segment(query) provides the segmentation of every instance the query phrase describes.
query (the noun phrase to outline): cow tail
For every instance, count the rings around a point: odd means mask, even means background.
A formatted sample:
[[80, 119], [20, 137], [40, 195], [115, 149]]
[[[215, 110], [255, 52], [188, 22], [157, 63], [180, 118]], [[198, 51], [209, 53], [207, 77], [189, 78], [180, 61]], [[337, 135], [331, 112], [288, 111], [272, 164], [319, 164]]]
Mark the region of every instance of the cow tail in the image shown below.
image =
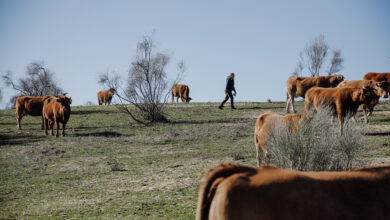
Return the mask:
[[196, 220], [207, 220], [209, 216], [210, 206], [214, 196], [219, 184], [225, 179], [230, 176], [234, 174], [248, 172], [254, 173], [258, 171], [255, 168], [238, 165], [226, 164], [227, 165], [221, 164], [215, 168], [210, 170], [209, 171], [204, 178], [201, 184], [199, 192], [197, 209]]

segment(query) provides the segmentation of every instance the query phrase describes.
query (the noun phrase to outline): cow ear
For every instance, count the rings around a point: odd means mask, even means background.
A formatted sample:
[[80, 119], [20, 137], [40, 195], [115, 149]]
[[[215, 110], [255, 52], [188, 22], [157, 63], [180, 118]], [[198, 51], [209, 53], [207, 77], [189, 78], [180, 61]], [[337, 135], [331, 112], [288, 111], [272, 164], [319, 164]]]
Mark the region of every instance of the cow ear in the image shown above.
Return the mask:
[[72, 98], [70, 96], [69, 98], [69, 104], [73, 103], [72, 102]]

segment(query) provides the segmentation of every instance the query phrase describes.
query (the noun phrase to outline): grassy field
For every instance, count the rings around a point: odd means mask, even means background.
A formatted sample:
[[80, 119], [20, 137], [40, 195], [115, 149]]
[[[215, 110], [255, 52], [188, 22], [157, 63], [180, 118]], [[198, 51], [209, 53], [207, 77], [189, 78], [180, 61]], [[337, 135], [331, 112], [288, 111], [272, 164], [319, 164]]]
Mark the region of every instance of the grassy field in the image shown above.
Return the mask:
[[[53, 219], [101, 218], [106, 219], [120, 218], [133, 219], [194, 219], [197, 200], [197, 193], [200, 181], [206, 171], [220, 163], [239, 163], [256, 166], [253, 138], [254, 122], [262, 110], [285, 112], [285, 102], [276, 103], [236, 103], [237, 110], [225, 109], [219, 110], [216, 103], [169, 104], [168, 111], [170, 122], [148, 126], [133, 123], [127, 115], [119, 112], [114, 106], [72, 107], [72, 114], [66, 130], [67, 136], [57, 138], [50, 136], [45, 136], [40, 128], [41, 118], [28, 116], [22, 119], [23, 133], [16, 132], [15, 110], [0, 110], [0, 219]], [[366, 125], [359, 121], [356, 126], [363, 126], [365, 149], [359, 156], [357, 167], [390, 163], [390, 103], [382, 102], [376, 108], [370, 124]], [[296, 102], [298, 112], [303, 112], [303, 102]], [[117, 161], [116, 171], [111, 171]], [[359, 111], [357, 119], [361, 116]]]

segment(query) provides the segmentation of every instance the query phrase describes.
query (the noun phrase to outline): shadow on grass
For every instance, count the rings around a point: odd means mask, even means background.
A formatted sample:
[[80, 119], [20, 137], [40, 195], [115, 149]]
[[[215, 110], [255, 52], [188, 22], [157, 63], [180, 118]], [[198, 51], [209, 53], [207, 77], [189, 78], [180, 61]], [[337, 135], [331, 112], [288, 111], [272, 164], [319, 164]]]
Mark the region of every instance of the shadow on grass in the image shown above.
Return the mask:
[[8, 135], [0, 134], [0, 146], [5, 145], [22, 145], [29, 144], [33, 143], [38, 142], [45, 138], [45, 137], [42, 133], [42, 136], [37, 136], [29, 134], [23, 134], [23, 132], [21, 133], [17, 133], [14, 135]]
[[209, 120], [205, 120], [199, 121], [200, 120], [193, 121], [189, 120], [171, 121], [167, 123], [174, 124], [199, 124], [218, 123], [231, 123], [242, 122], [246, 122], [247, 120], [248, 119], [236, 118], [232, 118], [228, 119], [223, 119]]
[[110, 138], [123, 136], [127, 136], [129, 135], [124, 135], [120, 133], [116, 132], [110, 132], [107, 131], [103, 132], [95, 132], [83, 134], [74, 134], [74, 136], [78, 136], [81, 137], [85, 136], [89, 137], [87, 136], [98, 137], [103, 137]]
[[113, 113], [112, 111], [102, 110], [74, 110], [74, 111], [72, 110], [71, 114], [76, 115], [83, 115], [94, 114], [109, 113]]
[[385, 118], [387, 119], [380, 119], [374, 121], [378, 122], [390, 122], [390, 118]]
[[365, 133], [365, 136], [390, 136], [390, 132], [375, 132], [373, 133]]

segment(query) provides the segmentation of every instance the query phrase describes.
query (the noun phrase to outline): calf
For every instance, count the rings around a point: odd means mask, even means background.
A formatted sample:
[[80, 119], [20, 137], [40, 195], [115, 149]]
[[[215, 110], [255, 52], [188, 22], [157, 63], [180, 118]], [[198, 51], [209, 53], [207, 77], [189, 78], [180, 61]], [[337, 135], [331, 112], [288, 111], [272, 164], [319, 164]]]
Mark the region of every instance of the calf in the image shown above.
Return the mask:
[[317, 109], [322, 105], [329, 105], [333, 111], [332, 113], [337, 116], [339, 121], [340, 127], [340, 133], [342, 136], [343, 130], [343, 126], [346, 115], [350, 112], [352, 118], [356, 114], [358, 107], [362, 104], [371, 104], [372, 100], [376, 98], [376, 95], [371, 87], [355, 88], [322, 88], [314, 87], [307, 91], [305, 98], [305, 109], [308, 114], [313, 106]]
[[208, 171], [203, 179], [199, 189], [196, 220], [216, 219], [221, 220], [251, 220], [260, 219], [265, 220], [294, 219], [363, 219], [389, 219], [390, 213], [390, 166], [366, 168], [351, 171], [331, 172], [302, 172], [266, 166], [256, 168], [240, 165], [227, 164], [218, 166]]
[[287, 101], [286, 112], [288, 113], [291, 105], [293, 113], [294, 112], [296, 112], [294, 106], [294, 98], [299, 96], [301, 97], [305, 97], [305, 95], [306, 91], [315, 86], [318, 87], [328, 88], [329, 87], [335, 87], [341, 82], [345, 79], [342, 75], [334, 75], [332, 76], [307, 77], [301, 77], [293, 76], [289, 77], [286, 84], [287, 90]]
[[[375, 95], [376, 93], [376, 98], [373, 98], [371, 103], [367, 104], [363, 104], [363, 114], [364, 120], [367, 124], [368, 122], [368, 116], [371, 116], [374, 108], [379, 102], [379, 98], [381, 97], [383, 98], [387, 98], [388, 96], [389, 87], [390, 83], [386, 81], [379, 81], [381, 82], [370, 80], [353, 80], [349, 81], [345, 81], [341, 82], [338, 86], [339, 88], [343, 87], [348, 88], [356, 88], [371, 87], [373, 88]], [[368, 115], [367, 113], [367, 108], [369, 111]]]
[[172, 103], [174, 102], [174, 97], [176, 97], [176, 102], [178, 102], [178, 99], [181, 98], [182, 102], [191, 102], [189, 101], [193, 99], [189, 97], [189, 87], [187, 85], [181, 84], [174, 84], [171, 89]]
[[105, 91], [99, 91], [97, 95], [98, 95], [98, 104], [101, 105], [104, 103], [106, 105], [110, 105], [112, 98], [116, 91], [114, 88], [110, 88], [109, 90]]
[[42, 113], [44, 119], [45, 135], [47, 135], [47, 130], [49, 125], [51, 130], [51, 135], [54, 135], [53, 128], [54, 123], [56, 126], [56, 137], [60, 136], [59, 135], [59, 123], [61, 122], [63, 126], [62, 127], [62, 136], [65, 136], [65, 130], [66, 124], [68, 121], [71, 113], [71, 109], [70, 105], [72, 101], [70, 96], [69, 98], [65, 96], [61, 96], [57, 97], [52, 97], [44, 101], [44, 105]]
[[261, 163], [260, 152], [260, 147], [266, 156], [268, 152], [267, 147], [268, 135], [272, 132], [275, 127], [280, 127], [280, 123], [284, 123], [287, 127], [289, 129], [293, 132], [297, 131], [300, 123], [303, 118], [303, 114], [299, 114], [287, 115], [283, 116], [277, 113], [269, 111], [264, 111], [266, 112], [261, 113], [259, 117], [257, 118], [255, 126], [254, 136], [254, 140], [256, 151], [257, 164], [259, 167]]

